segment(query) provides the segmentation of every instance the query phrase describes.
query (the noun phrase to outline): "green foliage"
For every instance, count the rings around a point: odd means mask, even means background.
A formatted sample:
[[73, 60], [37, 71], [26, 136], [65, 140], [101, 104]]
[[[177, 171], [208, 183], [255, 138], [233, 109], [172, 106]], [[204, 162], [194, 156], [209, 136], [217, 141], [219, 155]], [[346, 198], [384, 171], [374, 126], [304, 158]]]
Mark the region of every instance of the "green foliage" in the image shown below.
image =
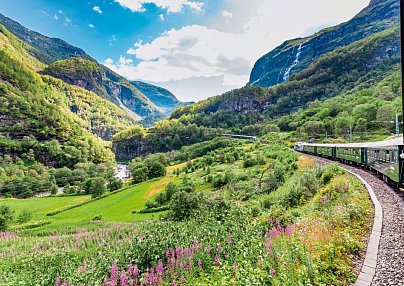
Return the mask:
[[122, 188], [124, 184], [122, 180], [119, 178], [111, 178], [108, 182], [108, 190], [111, 191], [115, 191]]
[[165, 176], [166, 174], [166, 169], [164, 165], [158, 162], [153, 162], [148, 168], [148, 178], [151, 179]]
[[91, 194], [93, 198], [96, 198], [101, 196], [106, 192], [107, 188], [107, 182], [104, 178], [100, 177], [93, 177], [95, 178], [90, 178], [86, 180], [83, 184], [83, 188], [87, 194]]
[[29, 222], [32, 219], [33, 215], [29, 210], [24, 209], [17, 215], [16, 219], [17, 223], [21, 224]]
[[203, 197], [199, 194], [192, 192], [191, 193], [183, 191], [179, 191], [173, 195], [170, 201], [170, 216], [173, 220], [177, 220], [179, 221], [187, 219], [193, 215], [200, 208], [203, 203]]

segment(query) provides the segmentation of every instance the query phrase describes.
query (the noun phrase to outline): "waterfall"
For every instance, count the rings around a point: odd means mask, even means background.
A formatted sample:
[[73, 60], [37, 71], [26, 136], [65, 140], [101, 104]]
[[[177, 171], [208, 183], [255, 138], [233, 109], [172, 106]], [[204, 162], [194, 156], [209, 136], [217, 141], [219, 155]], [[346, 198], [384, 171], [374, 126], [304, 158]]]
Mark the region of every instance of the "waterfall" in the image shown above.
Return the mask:
[[288, 78], [289, 80], [291, 70], [299, 63], [299, 59], [302, 49], [302, 44], [300, 44], [297, 51], [294, 62], [292, 64], [285, 72], [283, 78], [284, 82], [288, 81]]

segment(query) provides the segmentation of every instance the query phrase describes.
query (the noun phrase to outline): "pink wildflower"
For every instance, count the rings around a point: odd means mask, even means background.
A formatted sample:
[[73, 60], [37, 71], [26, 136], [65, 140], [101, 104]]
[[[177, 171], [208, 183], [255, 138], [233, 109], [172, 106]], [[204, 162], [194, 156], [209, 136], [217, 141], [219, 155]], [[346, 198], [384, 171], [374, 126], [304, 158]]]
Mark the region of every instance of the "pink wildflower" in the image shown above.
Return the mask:
[[219, 259], [217, 255], [216, 255], [214, 259], [213, 265], [214, 263], [215, 266], [219, 266], [220, 262], [219, 264]]
[[271, 276], [275, 276], [276, 272], [274, 268], [271, 268], [270, 270]]
[[230, 244], [232, 243], [232, 240], [230, 232], [229, 232], [227, 236], [227, 243]]
[[126, 275], [126, 273], [124, 269], [123, 268], [120, 274], [120, 286], [127, 286], [128, 284], [128, 279]]

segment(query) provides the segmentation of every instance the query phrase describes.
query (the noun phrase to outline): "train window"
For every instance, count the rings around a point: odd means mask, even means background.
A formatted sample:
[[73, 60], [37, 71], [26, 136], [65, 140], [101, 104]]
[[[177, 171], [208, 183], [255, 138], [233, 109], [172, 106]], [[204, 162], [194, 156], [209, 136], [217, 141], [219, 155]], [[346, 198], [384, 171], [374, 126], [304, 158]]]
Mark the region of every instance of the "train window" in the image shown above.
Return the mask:
[[386, 162], [390, 162], [390, 153], [387, 149], [386, 152]]

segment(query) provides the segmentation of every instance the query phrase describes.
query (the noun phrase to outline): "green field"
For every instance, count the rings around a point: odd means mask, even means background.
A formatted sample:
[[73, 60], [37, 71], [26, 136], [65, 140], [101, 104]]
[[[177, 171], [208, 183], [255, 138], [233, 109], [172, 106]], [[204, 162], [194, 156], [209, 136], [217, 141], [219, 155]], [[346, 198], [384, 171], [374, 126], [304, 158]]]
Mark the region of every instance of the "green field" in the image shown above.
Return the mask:
[[82, 206], [65, 211], [53, 216], [46, 216], [47, 213], [53, 211], [69, 206], [78, 204], [91, 199], [90, 195], [66, 196], [59, 196], [39, 198], [23, 199], [4, 199], [0, 200], [0, 204], [4, 204], [9, 206], [17, 213], [23, 210], [27, 210], [33, 213], [34, 217], [30, 223], [34, 223], [42, 221], [48, 221], [51, 223], [37, 229], [37, 230], [52, 229], [63, 227], [75, 226], [75, 227], [84, 225], [92, 221], [94, 217], [101, 216], [103, 221], [110, 222], [132, 222], [158, 218], [160, 214], [156, 213], [141, 214], [137, 213], [133, 214], [132, 211], [143, 209], [146, 201], [162, 191], [168, 183], [175, 179], [170, 176], [149, 181], [130, 187], [120, 192], [118, 192], [106, 197], [89, 203]]

